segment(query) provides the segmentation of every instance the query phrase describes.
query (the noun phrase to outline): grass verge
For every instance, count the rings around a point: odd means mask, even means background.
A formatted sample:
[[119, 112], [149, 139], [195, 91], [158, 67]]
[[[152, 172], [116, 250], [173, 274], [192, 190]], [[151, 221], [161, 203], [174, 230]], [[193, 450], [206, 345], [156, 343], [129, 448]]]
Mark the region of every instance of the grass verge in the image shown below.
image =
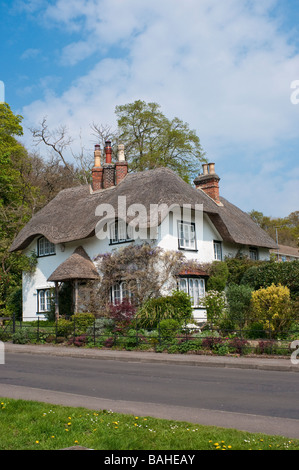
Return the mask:
[[204, 426], [188, 423], [148, 417], [142, 417], [115, 413], [109, 410], [91, 410], [83, 408], [74, 408], [31, 401], [17, 400], [6, 398], [0, 398], [0, 450], [57, 450], [73, 446], [82, 446], [96, 450], [243, 450], [299, 450], [299, 440], [290, 439], [278, 436], [271, 436], [209, 426]]

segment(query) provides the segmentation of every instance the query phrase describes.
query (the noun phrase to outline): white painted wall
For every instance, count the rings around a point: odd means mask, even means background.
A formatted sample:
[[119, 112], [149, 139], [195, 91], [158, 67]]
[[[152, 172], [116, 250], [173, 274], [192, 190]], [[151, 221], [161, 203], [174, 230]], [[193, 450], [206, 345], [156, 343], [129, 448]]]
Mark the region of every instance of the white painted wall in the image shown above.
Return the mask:
[[[47, 279], [59, 265], [72, 255], [77, 246], [82, 245], [89, 256], [93, 260], [97, 255], [112, 252], [125, 244], [114, 245], [110, 245], [108, 237], [100, 240], [95, 236], [90, 238], [69, 243], [56, 245], [56, 254], [51, 256], [39, 257], [34, 274], [23, 273], [23, 320], [31, 320], [37, 318], [37, 290], [47, 288], [54, 287], [54, 283], [48, 282]], [[188, 260], [195, 260], [202, 263], [209, 263], [214, 261], [214, 252], [213, 241], [217, 240], [222, 242], [222, 239], [206, 214], [201, 211], [197, 211], [192, 219], [195, 223], [196, 231], [196, 251], [182, 251]], [[153, 243], [166, 250], [178, 250], [178, 222], [182, 220], [180, 210], [177, 208], [165, 218], [156, 233], [156, 238]], [[239, 247], [234, 245], [223, 243], [223, 256], [234, 256], [237, 254]], [[37, 252], [37, 240], [38, 236], [23, 253], [29, 255], [33, 251]], [[202, 321], [205, 319], [205, 311], [201, 309], [197, 309], [193, 312], [196, 318]], [[259, 250], [260, 259], [269, 259], [269, 250], [263, 249]], [[249, 255], [249, 247], [242, 247], [243, 253]], [[145, 232], [143, 231], [142, 239], [135, 242], [140, 243], [144, 242], [145, 236]], [[183, 221], [188, 221], [185, 216]]]

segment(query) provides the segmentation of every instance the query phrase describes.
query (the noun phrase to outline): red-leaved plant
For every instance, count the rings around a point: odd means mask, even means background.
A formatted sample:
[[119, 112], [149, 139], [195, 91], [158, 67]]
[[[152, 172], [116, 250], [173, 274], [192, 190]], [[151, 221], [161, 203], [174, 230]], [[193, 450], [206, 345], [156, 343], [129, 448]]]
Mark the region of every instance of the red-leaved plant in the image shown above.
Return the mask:
[[109, 309], [109, 316], [114, 320], [116, 324], [118, 329], [126, 328], [130, 325], [132, 321], [135, 316], [136, 308], [128, 299], [124, 299], [123, 301], [115, 304], [110, 304]]

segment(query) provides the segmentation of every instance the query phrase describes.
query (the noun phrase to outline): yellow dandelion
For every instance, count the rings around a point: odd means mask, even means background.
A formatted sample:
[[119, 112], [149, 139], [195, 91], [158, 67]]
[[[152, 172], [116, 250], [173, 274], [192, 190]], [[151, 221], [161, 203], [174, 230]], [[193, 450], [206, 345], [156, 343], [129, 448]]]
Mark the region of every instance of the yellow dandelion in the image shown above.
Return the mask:
[[37, 445], [39, 442], [38, 440], [35, 441]]

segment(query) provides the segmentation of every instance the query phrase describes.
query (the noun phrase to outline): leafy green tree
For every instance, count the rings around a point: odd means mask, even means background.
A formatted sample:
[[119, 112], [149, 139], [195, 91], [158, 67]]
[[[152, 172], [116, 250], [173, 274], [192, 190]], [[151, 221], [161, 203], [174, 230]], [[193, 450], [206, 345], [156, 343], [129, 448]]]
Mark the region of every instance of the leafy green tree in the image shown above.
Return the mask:
[[21, 123], [22, 117], [19, 115], [14, 115], [7, 102], [0, 105], [0, 285], [0, 312], [6, 305], [6, 301], [11, 292], [20, 284], [21, 274], [23, 269], [31, 269], [34, 263], [33, 258], [28, 258], [19, 254], [8, 252], [14, 237], [32, 215], [32, 203], [38, 196], [38, 188], [33, 187], [29, 182], [27, 177], [30, 170], [30, 160], [27, 152], [23, 146], [15, 139], [23, 134]]
[[299, 240], [299, 211], [295, 211], [283, 218], [273, 218], [266, 216], [261, 212], [254, 210], [252, 210], [249, 214], [254, 221], [272, 237], [275, 241], [277, 240], [279, 244], [292, 246], [294, 247], [298, 246]]
[[161, 111], [160, 106], [156, 103], [146, 103], [143, 101], [139, 100], [134, 102], [116, 107], [115, 112], [118, 118], [119, 140], [125, 144], [127, 156], [130, 166], [131, 171], [140, 171], [162, 167], [167, 167], [178, 173], [185, 181], [190, 182], [192, 176], [198, 173], [198, 163], [204, 160], [204, 155], [199, 138], [194, 130], [190, 130], [189, 125], [176, 117], [170, 121]]

